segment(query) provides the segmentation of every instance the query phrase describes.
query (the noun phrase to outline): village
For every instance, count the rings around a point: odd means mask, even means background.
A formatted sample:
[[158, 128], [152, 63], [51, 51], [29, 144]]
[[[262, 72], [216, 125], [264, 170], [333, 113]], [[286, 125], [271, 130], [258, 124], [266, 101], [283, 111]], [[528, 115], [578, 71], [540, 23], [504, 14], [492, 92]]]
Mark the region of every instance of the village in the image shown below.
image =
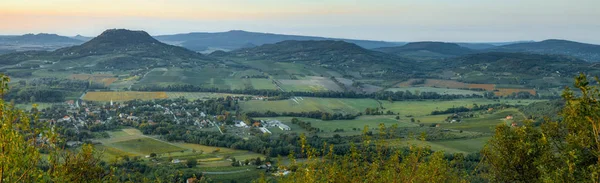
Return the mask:
[[[77, 146], [83, 143], [84, 140], [96, 137], [104, 131], [116, 129], [123, 127], [134, 127], [144, 131], [145, 127], [162, 126], [166, 124], [179, 125], [194, 129], [206, 131], [217, 131], [222, 134], [226, 133], [233, 134], [243, 138], [247, 138], [254, 135], [271, 134], [271, 129], [278, 129], [284, 131], [290, 131], [291, 127], [277, 120], [255, 120], [251, 122], [247, 119], [237, 119], [239, 114], [233, 114], [229, 111], [236, 108], [238, 100], [243, 100], [243, 98], [231, 97], [221, 99], [205, 101], [191, 101], [183, 99], [170, 99], [146, 101], [137, 100], [124, 102], [93, 102], [81, 100], [69, 100], [61, 104], [56, 104], [49, 108], [44, 109], [40, 121], [50, 124], [52, 126], [59, 126], [63, 129], [72, 132], [67, 134], [68, 146]], [[162, 128], [156, 128], [157, 131]], [[224, 103], [229, 105], [221, 105]], [[146, 132], [150, 134], [154, 132]]]

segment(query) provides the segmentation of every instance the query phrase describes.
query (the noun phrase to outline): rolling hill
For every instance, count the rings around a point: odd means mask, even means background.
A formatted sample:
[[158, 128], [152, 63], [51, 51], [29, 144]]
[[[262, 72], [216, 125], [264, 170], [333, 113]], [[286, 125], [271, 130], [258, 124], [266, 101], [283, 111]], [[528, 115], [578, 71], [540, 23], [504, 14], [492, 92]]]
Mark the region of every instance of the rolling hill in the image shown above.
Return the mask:
[[232, 57], [243, 58], [251, 60], [268, 60], [278, 62], [289, 62], [300, 63], [319, 66], [343, 72], [360, 72], [364, 75], [379, 73], [385, 73], [412, 72], [417, 65], [410, 60], [395, 55], [369, 50], [354, 44], [341, 41], [335, 41], [327, 40], [325, 41], [285, 41], [273, 44], [266, 44], [261, 46], [250, 48], [236, 50], [227, 54]]
[[472, 83], [518, 84], [523, 84], [535, 87], [563, 86], [562, 84], [570, 82], [574, 76], [582, 72], [593, 75], [599, 75], [600, 71], [597, 65], [587, 62], [583, 60], [567, 56], [524, 53], [489, 52], [487, 53], [480, 53], [467, 55], [455, 58], [447, 61], [446, 69], [454, 71], [459, 76], [460, 80]]
[[557, 54], [571, 56], [590, 62], [600, 62], [600, 45], [588, 44], [565, 40], [550, 39], [539, 42], [521, 43], [506, 45], [490, 49], [487, 51], [514, 52], [525, 52], [545, 54]]
[[215, 50], [223, 50], [228, 51], [247, 47], [251, 45], [258, 46], [265, 44], [270, 44], [288, 40], [296, 40], [300, 41], [311, 40], [340, 40], [355, 44], [364, 48], [370, 49], [372, 48], [402, 45], [404, 43], [399, 43], [379, 41], [358, 40], [330, 38], [310, 36], [305, 36], [289, 35], [266, 33], [249, 32], [238, 30], [234, 30], [226, 32], [207, 33], [201, 32], [182, 34], [168, 35], [154, 36], [158, 40], [166, 43], [181, 46], [196, 51], [203, 51], [212, 49]]
[[18, 53], [3, 55], [0, 58], [0, 63], [18, 63], [30, 60], [46, 60], [61, 63], [57, 66], [82, 67], [104, 70], [109, 70], [116, 69], [125, 70], [164, 65], [175, 65], [183, 63], [191, 64], [206, 63], [212, 59], [201, 54], [188, 50], [184, 48], [170, 45], [157, 41], [144, 31], [134, 31], [122, 29], [112, 29], [104, 32], [100, 35], [81, 45], [64, 48], [51, 52]]
[[454, 43], [434, 42], [413, 42], [402, 46], [390, 47], [385, 47], [374, 49], [385, 53], [389, 53], [411, 58], [418, 59], [444, 58], [476, 53], [476, 51], [466, 48]]

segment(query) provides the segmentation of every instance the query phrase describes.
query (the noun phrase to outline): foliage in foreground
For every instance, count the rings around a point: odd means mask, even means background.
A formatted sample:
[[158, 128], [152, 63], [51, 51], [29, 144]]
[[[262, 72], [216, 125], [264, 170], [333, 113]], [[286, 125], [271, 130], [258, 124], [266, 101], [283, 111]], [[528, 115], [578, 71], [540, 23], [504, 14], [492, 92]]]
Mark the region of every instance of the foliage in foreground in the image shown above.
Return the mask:
[[490, 181], [495, 182], [600, 182], [600, 101], [599, 86], [591, 86], [584, 74], [575, 78], [575, 87], [580, 91], [578, 96], [568, 88], [564, 91], [563, 96], [566, 104], [561, 113], [562, 121], [548, 121], [543, 123], [540, 128], [533, 127], [532, 122], [527, 122], [523, 127], [510, 127], [503, 125], [497, 126], [495, 134], [483, 151], [485, 162], [489, 167]]
[[90, 145], [86, 145], [77, 153], [63, 150], [58, 146], [59, 142], [58, 136], [52, 129], [46, 128], [38, 122], [37, 116], [15, 109], [13, 104], [7, 104], [3, 99], [4, 94], [6, 93], [8, 88], [9, 78], [2, 75], [0, 79], [0, 116], [0, 182], [100, 182], [109, 178], [109, 172], [106, 172], [99, 164], [100, 162]]
[[[456, 156], [453, 161], [447, 161], [444, 157], [444, 152], [432, 152], [428, 147], [423, 147], [411, 146], [408, 150], [404, 149], [396, 149], [388, 147], [386, 142], [383, 137], [394, 133], [388, 130], [381, 124], [380, 129], [379, 136], [381, 140], [374, 140], [369, 136], [365, 134], [363, 143], [360, 149], [353, 145], [349, 153], [345, 155], [335, 155], [333, 152], [333, 145], [324, 145], [323, 152], [316, 152], [315, 148], [310, 147], [306, 142], [306, 138], [302, 135], [301, 140], [302, 147], [301, 156], [307, 159], [305, 163], [297, 164], [293, 155], [290, 155], [292, 163], [287, 168], [294, 172], [287, 176], [283, 176], [278, 182], [467, 182], [465, 172], [454, 167], [463, 159]], [[323, 154], [323, 156], [317, 156], [317, 154]]]

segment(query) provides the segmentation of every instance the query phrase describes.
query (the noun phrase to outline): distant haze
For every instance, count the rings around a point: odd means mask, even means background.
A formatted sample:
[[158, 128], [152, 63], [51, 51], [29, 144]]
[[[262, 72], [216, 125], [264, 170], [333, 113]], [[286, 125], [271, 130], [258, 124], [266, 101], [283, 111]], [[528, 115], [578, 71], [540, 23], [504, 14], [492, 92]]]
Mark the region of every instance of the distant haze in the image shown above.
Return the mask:
[[22, 0], [1, 0], [0, 5], [0, 35], [10, 35], [42, 32], [73, 36], [79, 34], [94, 37], [109, 28], [124, 28], [148, 31], [151, 35], [158, 35], [191, 32], [215, 32], [231, 30], [238, 30], [357, 39], [396, 41], [421, 41], [425, 40], [455, 42], [488, 42], [526, 40], [563, 39], [600, 44], [600, 10], [600, 0], [321, 0], [222, 0], [218, 1], [196, 0]]

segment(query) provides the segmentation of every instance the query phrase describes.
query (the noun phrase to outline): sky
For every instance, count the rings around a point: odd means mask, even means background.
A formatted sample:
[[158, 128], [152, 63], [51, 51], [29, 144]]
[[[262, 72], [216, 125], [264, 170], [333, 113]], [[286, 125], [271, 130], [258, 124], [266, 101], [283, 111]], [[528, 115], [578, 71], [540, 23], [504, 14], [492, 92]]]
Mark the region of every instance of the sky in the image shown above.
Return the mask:
[[79, 34], [87, 36], [96, 36], [106, 29], [115, 28], [123, 28], [146, 31], [153, 35], [195, 32], [219, 32], [234, 30], [343, 38], [392, 41], [436, 41], [459, 42], [493, 42], [527, 40], [565, 39], [583, 42], [600, 44], [600, 0], [211, 0], [23, 0], [0, 0], [0, 35], [16, 35], [28, 33], [53, 33], [70, 36]]

